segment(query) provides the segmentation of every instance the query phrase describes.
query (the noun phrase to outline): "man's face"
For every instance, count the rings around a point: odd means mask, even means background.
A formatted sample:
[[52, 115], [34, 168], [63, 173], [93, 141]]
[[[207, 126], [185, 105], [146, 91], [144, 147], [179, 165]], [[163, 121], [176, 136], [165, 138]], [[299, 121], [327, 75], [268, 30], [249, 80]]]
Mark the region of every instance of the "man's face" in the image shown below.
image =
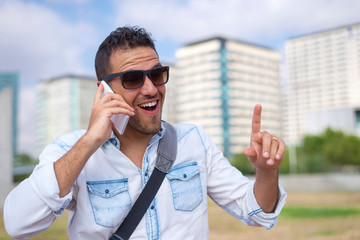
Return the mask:
[[[134, 130], [143, 134], [152, 135], [157, 133], [161, 127], [161, 114], [166, 90], [164, 85], [160, 86], [155, 86], [147, 75], [143, 84], [139, 89], [126, 89], [122, 86], [120, 78], [116, 78], [110, 81], [110, 85], [114, 92], [121, 95], [124, 99], [135, 111], [135, 115], [129, 119], [127, 130]], [[126, 50], [115, 50], [110, 57], [111, 72], [108, 74], [132, 70], [148, 70], [156, 66], [161, 65], [156, 52], [152, 48], [146, 47], [137, 47], [137, 48]]]

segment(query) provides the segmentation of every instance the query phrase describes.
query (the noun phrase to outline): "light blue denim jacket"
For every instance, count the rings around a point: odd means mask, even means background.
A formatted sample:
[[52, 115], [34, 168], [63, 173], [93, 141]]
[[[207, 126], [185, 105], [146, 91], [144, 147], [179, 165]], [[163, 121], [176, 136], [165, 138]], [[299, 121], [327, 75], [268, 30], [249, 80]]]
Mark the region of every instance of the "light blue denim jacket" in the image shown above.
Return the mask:
[[[127, 214], [151, 175], [156, 159], [158, 143], [166, 130], [165, 128], [153, 137], [148, 146], [144, 155], [141, 170], [137, 167], [119, 150], [120, 144], [114, 135], [95, 152], [88, 161], [77, 179], [70, 193], [62, 198], [58, 198], [59, 191], [53, 167], [53, 163], [67, 152], [86, 131], [77, 131], [62, 136], [46, 147], [40, 157], [40, 162], [31, 176], [11, 192], [6, 201], [4, 211], [5, 225], [8, 232], [18, 237], [30, 236], [44, 230], [67, 208], [69, 212], [68, 232], [70, 240], [81, 239], [104, 240], [114, 232]], [[226, 211], [248, 225], [255, 226], [262, 226], [269, 229], [277, 223], [277, 217], [285, 203], [286, 194], [281, 185], [278, 204], [274, 213], [264, 213], [257, 203], [253, 193], [253, 182], [244, 176], [229, 163], [201, 127], [188, 124], [173, 125], [177, 131], [178, 143], [177, 157], [172, 168], [164, 180], [157, 194], [146, 213], [130, 239], [208, 239], [209, 234], [207, 209], [208, 205], [207, 195]], [[31, 199], [31, 204], [24, 206], [19, 203], [19, 198]], [[29, 220], [21, 224], [15, 220], [25, 216]]]

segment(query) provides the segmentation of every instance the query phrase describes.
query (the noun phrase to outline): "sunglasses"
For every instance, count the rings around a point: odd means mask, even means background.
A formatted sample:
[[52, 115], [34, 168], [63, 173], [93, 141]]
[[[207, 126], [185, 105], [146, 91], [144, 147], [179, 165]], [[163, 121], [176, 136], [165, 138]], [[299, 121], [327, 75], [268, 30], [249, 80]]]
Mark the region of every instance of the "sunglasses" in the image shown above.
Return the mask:
[[149, 78], [155, 86], [160, 86], [165, 84], [168, 82], [169, 74], [169, 66], [158, 66], [148, 70], [131, 70], [107, 75], [101, 79], [108, 83], [108, 81], [117, 77], [120, 77], [122, 85], [125, 89], [135, 89], [140, 88], [143, 84], [145, 80], [145, 77], [148, 76]]

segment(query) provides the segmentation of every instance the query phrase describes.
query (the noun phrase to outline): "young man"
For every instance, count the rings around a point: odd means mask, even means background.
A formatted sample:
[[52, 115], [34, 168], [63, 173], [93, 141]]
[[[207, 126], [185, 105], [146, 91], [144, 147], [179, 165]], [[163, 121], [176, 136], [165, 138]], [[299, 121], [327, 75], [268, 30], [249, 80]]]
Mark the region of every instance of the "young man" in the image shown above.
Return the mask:
[[[62, 136], [46, 147], [40, 156], [40, 162], [30, 177], [17, 186], [9, 195], [4, 206], [5, 227], [10, 235], [16, 238], [25, 238], [44, 231], [65, 209], [69, 210], [68, 234], [70, 239], [107, 239], [121, 223], [138, 197], [153, 171], [159, 142], [167, 130], [161, 119], [161, 113], [165, 97], [165, 84], [168, 78], [168, 68], [161, 65], [151, 37], [145, 30], [134, 27], [125, 27], [117, 29], [108, 36], [100, 46], [95, 59], [95, 67], [99, 82], [87, 131], [77, 131]], [[272, 228], [285, 202], [286, 194], [278, 184], [278, 168], [282, 161], [285, 148], [284, 142], [268, 132], [260, 132], [261, 105], [257, 105], [254, 110], [250, 147], [246, 149], [245, 153], [256, 168], [256, 178], [255, 182], [249, 180], [229, 163], [200, 126], [185, 124], [174, 125], [177, 133], [177, 156], [172, 168], [164, 180], [156, 196], [132, 236], [135, 239], [208, 239], [207, 195], [228, 212], [248, 225]], [[125, 114], [131, 117], [123, 135], [118, 133], [109, 119], [113, 114]], [[108, 82], [114, 92], [101, 97], [104, 87], [99, 83], [103, 78], [110, 79]]]

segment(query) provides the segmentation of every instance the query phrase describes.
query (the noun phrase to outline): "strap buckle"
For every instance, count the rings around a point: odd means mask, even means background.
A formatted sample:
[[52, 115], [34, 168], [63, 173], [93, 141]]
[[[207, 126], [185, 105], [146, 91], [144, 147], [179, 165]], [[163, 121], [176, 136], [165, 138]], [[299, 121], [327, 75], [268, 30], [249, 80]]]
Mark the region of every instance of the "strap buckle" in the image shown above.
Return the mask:
[[109, 238], [108, 240], [125, 240], [117, 234], [115, 233], [113, 233]]

